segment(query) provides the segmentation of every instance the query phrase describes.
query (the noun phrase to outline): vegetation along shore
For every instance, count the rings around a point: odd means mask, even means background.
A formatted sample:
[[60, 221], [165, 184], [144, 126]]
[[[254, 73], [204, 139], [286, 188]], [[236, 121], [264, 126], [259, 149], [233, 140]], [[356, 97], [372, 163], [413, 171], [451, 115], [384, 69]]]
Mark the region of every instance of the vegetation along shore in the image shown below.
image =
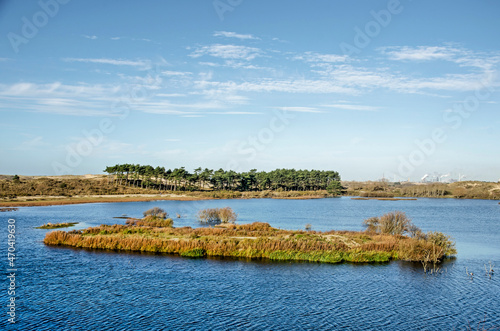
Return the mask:
[[[421, 261], [425, 269], [428, 264], [438, 263], [445, 258], [456, 254], [455, 244], [449, 237], [439, 232], [424, 233], [417, 227], [401, 212], [392, 212], [380, 217], [374, 217], [365, 221], [366, 231], [357, 232], [349, 231], [296, 231], [273, 228], [269, 224], [256, 222], [249, 224], [237, 225], [233, 223], [236, 219], [236, 214], [229, 208], [200, 211], [199, 216], [200, 222], [208, 222], [215, 226], [197, 228], [185, 227], [173, 228], [173, 221], [160, 207], [144, 212], [144, 219], [128, 219], [125, 225], [102, 225], [81, 230], [65, 231], [54, 231], [45, 235], [44, 243], [48, 245], [121, 251], [134, 251], [173, 254], [189, 257], [204, 257], [209, 256], [280, 260], [288, 260], [333, 263], [348, 262], [386, 262], [392, 260]], [[221, 215], [217, 218], [211, 214]]]
[[105, 168], [108, 175], [58, 176], [12, 176], [0, 175], [0, 207], [35, 206], [105, 202], [147, 201], [154, 200], [176, 200], [272, 198], [281, 199], [308, 199], [344, 196], [384, 199], [425, 197], [434, 198], [500, 199], [500, 183], [468, 181], [451, 183], [420, 183], [377, 181], [360, 182], [342, 181], [338, 172], [313, 170], [278, 169], [268, 172], [254, 170], [238, 173], [233, 171], [215, 170], [197, 168], [191, 173], [183, 168], [177, 168], [172, 170], [158, 167], [125, 164]]

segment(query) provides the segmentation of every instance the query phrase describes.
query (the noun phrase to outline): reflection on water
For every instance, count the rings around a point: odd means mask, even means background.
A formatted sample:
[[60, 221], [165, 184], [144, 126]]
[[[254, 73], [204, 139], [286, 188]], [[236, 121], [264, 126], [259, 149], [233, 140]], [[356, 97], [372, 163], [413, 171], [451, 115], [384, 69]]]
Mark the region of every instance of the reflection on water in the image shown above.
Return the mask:
[[[226, 200], [195, 202], [166, 201], [22, 208], [18, 211], [0, 215], [2, 224], [10, 217], [15, 217], [18, 230], [18, 301], [19, 323], [14, 326], [20, 330], [77, 330], [240, 329], [271, 329], [275, 330], [304, 329], [466, 329], [469, 325], [474, 329], [484, 319], [480, 327], [500, 326], [500, 288], [497, 275], [490, 278], [485, 275], [484, 267], [490, 260], [498, 267], [500, 260], [499, 233], [498, 224], [500, 209], [496, 202], [476, 200], [361, 201], [342, 198], [301, 201], [279, 200]], [[173, 215], [180, 213], [184, 218], [174, 219], [176, 226], [197, 226], [194, 216], [200, 208], [230, 206], [238, 213], [241, 222], [265, 221], [276, 227], [298, 229], [309, 223], [317, 230], [360, 230], [363, 219], [397, 209], [404, 211], [425, 231], [436, 230], [451, 234], [457, 241], [458, 257], [439, 266], [439, 272], [432, 275], [424, 274], [420, 263], [398, 262], [378, 264], [325, 264], [212, 258], [208, 259], [189, 259], [159, 254], [123, 253], [44, 246], [42, 242], [46, 230], [33, 229], [45, 222], [80, 221], [76, 228], [125, 222], [112, 217], [124, 214], [137, 217], [152, 206], [160, 206]], [[466, 275], [465, 267], [475, 273], [473, 280]], [[7, 293], [0, 290], [0, 296], [5, 304]], [[2, 317], [0, 328], [10, 327]], [[2, 236], [6, 238], [6, 227], [2, 227]], [[2, 267], [6, 271], [6, 262], [3, 258]]]

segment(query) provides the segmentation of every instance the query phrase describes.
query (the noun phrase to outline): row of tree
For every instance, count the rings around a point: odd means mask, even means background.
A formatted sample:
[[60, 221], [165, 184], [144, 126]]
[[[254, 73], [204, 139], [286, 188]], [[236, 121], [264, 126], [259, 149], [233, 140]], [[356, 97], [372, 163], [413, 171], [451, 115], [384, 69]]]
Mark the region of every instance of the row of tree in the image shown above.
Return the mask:
[[108, 166], [104, 171], [108, 173], [110, 179], [117, 185], [126, 185], [138, 187], [177, 191], [212, 190], [254, 191], [265, 190], [303, 191], [314, 190], [323, 190], [330, 186], [340, 185], [340, 176], [338, 172], [334, 171], [278, 169], [269, 172], [253, 170], [239, 173], [232, 170], [226, 171], [222, 169], [217, 170], [197, 168], [191, 173], [184, 168], [166, 169], [162, 167], [153, 167], [149, 165], [118, 164], [113, 166]]

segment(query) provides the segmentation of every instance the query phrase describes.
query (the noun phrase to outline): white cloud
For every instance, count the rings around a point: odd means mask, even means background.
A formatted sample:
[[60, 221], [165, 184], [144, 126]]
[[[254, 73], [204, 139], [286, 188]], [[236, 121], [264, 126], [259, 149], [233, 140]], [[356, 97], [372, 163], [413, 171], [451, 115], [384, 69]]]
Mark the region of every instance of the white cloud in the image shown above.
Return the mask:
[[196, 82], [197, 88], [208, 89], [213, 88], [218, 90], [235, 92], [239, 91], [244, 92], [274, 92], [297, 93], [336, 93], [355, 94], [359, 92], [355, 89], [350, 87], [339, 86], [335, 81], [329, 80], [308, 80], [304, 79], [294, 80], [285, 80], [263, 79], [259, 81], [251, 82], [237, 83], [233, 81], [220, 82], [208, 81], [200, 81]]
[[336, 104], [324, 105], [321, 107], [332, 108], [342, 109], [349, 110], [368, 111], [377, 111], [381, 108], [380, 107], [368, 106], [364, 105], [346, 104], [341, 103], [343, 104]]
[[93, 85], [79, 84], [81, 85], [66, 85], [59, 82], [48, 84], [21, 83], [10, 85], [0, 85], [0, 100], [5, 101], [0, 103], [0, 109], [15, 109], [28, 111], [69, 115], [88, 116], [114, 116], [117, 114], [109, 107], [120, 98], [116, 94], [120, 91], [120, 87], [115, 86]]
[[140, 60], [130, 60], [118, 59], [96, 58], [64, 58], [63, 60], [67, 62], [76, 62], [91, 63], [106, 64], [122, 66], [131, 66], [144, 67], [150, 65], [150, 61]]
[[276, 108], [285, 111], [294, 112], [313, 113], [324, 113], [324, 111], [318, 110], [316, 108], [310, 107], [278, 107]]
[[205, 46], [199, 48], [189, 55], [190, 57], [197, 58], [202, 56], [207, 55], [214, 57], [225, 59], [229, 59], [244, 60], [249, 61], [254, 59], [257, 57], [262, 56], [263, 51], [258, 48], [243, 46], [235, 45], [231, 45], [213, 44], [215, 45]]
[[214, 32], [213, 36], [217, 37], [221, 37], [234, 38], [245, 40], [256, 40], [261, 39], [250, 34], [240, 34], [233, 32], [221, 31], [217, 31], [215, 32]]
[[162, 75], [163, 74], [167, 76], [185, 76], [192, 75], [192, 73], [190, 72], [172, 71], [162, 71]]
[[223, 65], [212, 62], [199, 62], [200, 65], [204, 65], [212, 67], [218, 67]]
[[199, 62], [200, 65], [204, 65], [212, 67], [226, 67], [236, 69], [244, 69], [263, 70], [267, 70], [272, 71], [275, 69], [268, 67], [264, 67], [246, 63], [248, 62], [240, 62], [232, 60], [227, 60], [222, 63], [206, 62]]
[[93, 40], [98, 39], [98, 37], [94, 35], [82, 35], [82, 37]]
[[467, 66], [480, 68], [485, 70], [487, 69], [491, 69], [493, 65], [500, 62], [500, 54], [496, 53], [488, 54], [474, 52], [463, 48], [447, 45], [443, 46], [416, 46], [418, 47], [400, 46], [384, 47], [377, 49], [382, 53], [389, 56], [390, 60], [403, 61], [424, 61], [441, 60], [453, 62], [461, 66]]
[[186, 95], [187, 94], [175, 93], [160, 93], [156, 94], [156, 96], [161, 97], [185, 97]]
[[311, 52], [306, 52], [306, 53], [293, 57], [294, 60], [302, 60], [308, 62], [329, 62], [327, 63], [345, 62], [348, 58], [349, 57], [345, 55], [329, 54], [323, 54]]
[[477, 73], [450, 74], [439, 77], [421, 77], [417, 78], [397, 72], [391, 72], [388, 68], [372, 69], [360, 67], [355, 67], [351, 65], [337, 65], [325, 67], [321, 70], [314, 71], [325, 77], [335, 81], [338, 86], [352, 88], [358, 92], [384, 88], [399, 92], [408, 93], [423, 93], [429, 90], [454, 91], [472, 91], [497, 84], [494, 80], [494, 77], [487, 72]]
[[100, 85], [99, 84], [95, 85], [82, 84], [76, 85], [66, 85], [59, 82], [55, 82], [47, 84], [23, 83], [19, 83], [10, 85], [0, 85], [0, 97], [4, 97], [6, 98], [13, 97], [28, 98], [39, 97], [41, 96], [46, 98], [69, 97], [81, 96], [88, 97], [103, 95], [116, 92], [115, 87]]
[[450, 60], [456, 55], [462, 52], [458, 49], [449, 47], [439, 46], [424, 46], [412, 47], [404, 46], [400, 47], [386, 47], [378, 49], [383, 53], [387, 55], [393, 60], [414, 60], [418, 61], [441, 60]]
[[228, 111], [226, 112], [214, 112], [211, 114], [229, 115], [260, 115], [264, 113], [259, 112], [254, 112], [236, 111]]

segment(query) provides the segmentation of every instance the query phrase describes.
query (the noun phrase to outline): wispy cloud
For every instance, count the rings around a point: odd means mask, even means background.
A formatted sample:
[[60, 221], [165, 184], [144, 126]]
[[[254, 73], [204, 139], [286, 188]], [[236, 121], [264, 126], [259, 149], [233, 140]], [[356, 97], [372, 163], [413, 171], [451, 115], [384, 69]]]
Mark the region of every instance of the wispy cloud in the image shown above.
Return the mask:
[[188, 94], [176, 93], [160, 93], [156, 94], [156, 96], [161, 97], [168, 97], [166, 98], [175, 97], [184, 97]]
[[257, 37], [250, 34], [240, 34], [233, 32], [221, 31], [217, 31], [215, 32], [214, 32], [213, 36], [218, 37], [235, 38], [245, 40], [258, 40], [261, 39]]
[[338, 86], [345, 87], [350, 87], [359, 93], [366, 91], [383, 88], [405, 93], [426, 93], [430, 90], [453, 91], [471, 91], [496, 84], [493, 77], [489, 72], [453, 74], [447, 74], [436, 77], [416, 77], [396, 71], [392, 71], [388, 68], [377, 68], [373, 69], [357, 66], [342, 64], [343, 65], [327, 66], [321, 67], [321, 70], [315, 70], [315, 72], [326, 78], [334, 80]]
[[160, 43], [154, 41], [154, 40], [147, 38], [135, 38], [119, 36], [114, 36], [116, 37], [110, 37], [109, 39], [114, 41], [121, 40], [139, 41], [151, 43], [160, 44]]
[[277, 109], [285, 111], [293, 112], [312, 113], [323, 113], [325, 112], [317, 109], [318, 108], [308, 107], [277, 107]]
[[37, 112], [67, 115], [86, 116], [115, 116], [116, 114], [110, 109], [110, 105], [117, 100], [117, 94], [121, 89], [116, 86], [92, 85], [83, 84], [73, 85], [63, 84], [59, 82], [48, 84], [21, 83], [10, 85], [0, 85], [0, 105], [0, 109], [15, 109], [32, 112]]
[[345, 62], [348, 58], [349, 57], [345, 55], [329, 54], [323, 54], [312, 52], [306, 52], [306, 53], [299, 55], [294, 56], [293, 59], [296, 60], [302, 60], [308, 62], [330, 62], [328, 63]]
[[273, 92], [296, 93], [310, 93], [314, 94], [323, 93], [331, 93], [358, 94], [357, 90], [351, 87], [346, 87], [339, 85], [335, 82], [330, 80], [308, 80], [302, 79], [298, 80], [292, 79], [287, 80], [265, 79], [252, 82], [237, 83], [233, 81], [220, 82], [210, 81], [198, 81], [196, 83], [199, 88], [204, 88], [208, 89], [213, 88], [220, 90], [231, 92]]
[[387, 56], [392, 60], [401, 61], [428, 61], [441, 60], [453, 62], [461, 66], [467, 66], [480, 68], [486, 70], [491, 69], [494, 64], [498, 64], [500, 61], [500, 53], [479, 53], [460, 47], [449, 45], [445, 45], [443, 46], [416, 46], [418, 47], [401, 46], [383, 47], [378, 49], [378, 51]]
[[199, 62], [200, 65], [203, 65], [213, 67], [226, 67], [236, 69], [241, 69], [260, 70], [265, 70], [274, 71], [274, 69], [270, 67], [265, 67], [252, 64], [250, 64], [247, 62], [243, 62], [232, 60], [227, 60], [222, 63], [206, 62]]
[[162, 75], [163, 74], [167, 76], [185, 76], [192, 75], [192, 72], [188, 72], [174, 71], [162, 71]]
[[96, 58], [64, 58], [63, 60], [67, 62], [79, 62], [88, 63], [107, 64], [121, 66], [131, 66], [142, 67], [150, 65], [150, 61], [140, 60], [132, 60], [118, 59]]
[[197, 49], [188, 56], [196, 58], [206, 55], [214, 57], [225, 59], [229, 59], [244, 60], [249, 61], [254, 59], [259, 56], [262, 56], [263, 52], [261, 49], [253, 47], [242, 46], [238, 45], [231, 45], [213, 44], [215, 45], [203, 46]]
[[82, 37], [93, 40], [98, 39], [98, 37], [94, 35], [82, 35]]
[[330, 108], [343, 109], [348, 110], [367, 111], [377, 111], [381, 108], [380, 107], [368, 106], [364, 105], [348, 104], [332, 104], [328, 105], [324, 105], [321, 107]]
[[395, 60], [410, 60], [419, 61], [442, 60], [449, 60], [461, 52], [459, 49], [450, 47], [440, 46], [421, 46], [415, 47], [401, 46], [396, 47], [384, 47], [379, 49], [382, 53], [388, 55], [390, 59]]
[[254, 112], [236, 111], [227, 111], [225, 112], [212, 112], [212, 114], [227, 115], [260, 115], [264, 113], [259, 112]]
[[18, 145], [13, 147], [12, 149], [16, 150], [25, 151], [29, 151], [36, 150], [40, 148], [48, 145], [47, 143], [43, 141], [43, 137], [42, 136], [38, 136], [22, 142]]

